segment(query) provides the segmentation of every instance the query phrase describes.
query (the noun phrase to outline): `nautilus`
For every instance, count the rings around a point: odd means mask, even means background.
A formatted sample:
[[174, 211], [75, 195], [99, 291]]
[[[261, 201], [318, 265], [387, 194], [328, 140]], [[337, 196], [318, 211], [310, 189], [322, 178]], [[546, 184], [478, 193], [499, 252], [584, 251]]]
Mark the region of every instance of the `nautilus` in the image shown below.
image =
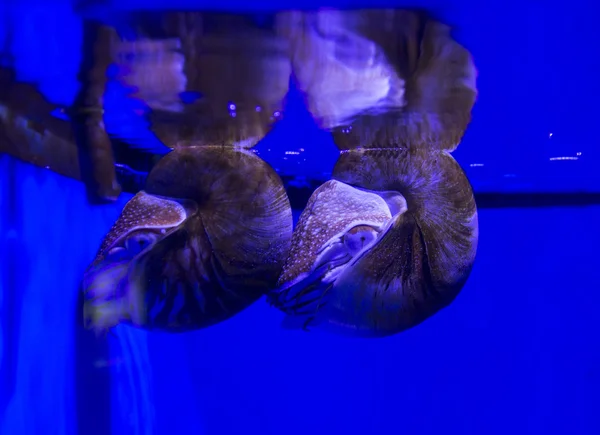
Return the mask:
[[127, 203], [118, 219], [103, 241], [96, 258], [86, 272], [83, 280], [84, 316], [89, 327], [102, 332], [119, 323], [128, 323], [139, 327], [177, 332], [202, 328], [227, 319], [247, 307], [275, 286], [290, 246], [293, 222], [290, 204], [281, 180], [274, 170], [251, 151], [219, 146], [199, 146], [177, 149], [166, 155], [149, 174], [145, 189], [137, 194]]
[[[475, 70], [470, 54], [450, 37], [449, 28], [420, 13], [405, 11], [380, 11], [365, 13], [327, 11], [325, 15], [308, 13], [291, 36], [296, 54], [293, 65], [311, 111], [324, 128], [331, 130], [341, 153], [331, 178], [312, 194], [294, 231], [291, 249], [276, 289], [269, 296], [271, 303], [287, 314], [286, 322], [306, 329], [317, 328], [358, 336], [386, 336], [403, 331], [420, 323], [451, 303], [465, 284], [475, 260], [478, 237], [478, 215], [472, 188], [465, 174], [450, 153], [458, 144], [470, 120], [470, 113], [476, 97]], [[342, 57], [336, 44], [344, 45], [350, 41], [361, 41], [363, 49], [354, 59]], [[331, 81], [336, 81], [335, 93], [320, 94]], [[366, 98], [358, 104], [354, 90], [356, 86]], [[368, 100], [368, 88], [379, 96]]]

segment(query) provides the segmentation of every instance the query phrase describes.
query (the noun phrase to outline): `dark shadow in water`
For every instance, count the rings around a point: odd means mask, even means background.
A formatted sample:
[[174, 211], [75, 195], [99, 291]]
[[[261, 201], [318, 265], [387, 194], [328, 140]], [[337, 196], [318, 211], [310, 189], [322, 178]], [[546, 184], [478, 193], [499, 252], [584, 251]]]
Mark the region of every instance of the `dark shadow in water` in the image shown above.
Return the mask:
[[78, 156], [82, 179], [88, 189], [88, 198], [91, 203], [101, 203], [114, 200], [120, 194], [120, 188], [116, 180], [111, 142], [104, 127], [103, 103], [107, 77], [106, 72], [111, 61], [110, 46], [113, 31], [98, 23], [87, 20], [83, 22], [83, 33], [82, 56], [79, 74], [80, 88], [71, 115], [75, 137], [79, 152]]
[[111, 433], [111, 386], [110, 365], [101, 363], [108, 360], [109, 352], [109, 344], [107, 339], [101, 337], [97, 338], [92, 331], [84, 329], [82, 323], [82, 295], [80, 292], [77, 306], [75, 336], [75, 397], [78, 434], [101, 435]]
[[[22, 301], [17, 292], [11, 291], [4, 291], [2, 296], [3, 300], [0, 306], [0, 330], [2, 334], [0, 360], [0, 373], [2, 377], [0, 383], [3, 387], [0, 397], [0, 415], [3, 415], [9, 402], [15, 391], [16, 375], [18, 363], [19, 322], [19, 315], [22, 305]], [[25, 277], [30, 276], [26, 273], [28, 264], [24, 249], [19, 249], [18, 239], [7, 234], [5, 238], [6, 242], [2, 248], [3, 254], [0, 258], [5, 265], [5, 270], [10, 271], [3, 277], [2, 289], [13, 289], [18, 288], [19, 272]], [[9, 165], [7, 173], [3, 175], [8, 184], [5, 191], [7, 196], [6, 201], [9, 212], [6, 217], [8, 231], [15, 227], [17, 210], [16, 206], [18, 202], [15, 194], [16, 190], [13, 185], [16, 179], [14, 172], [14, 165]], [[8, 256], [9, 252], [14, 254]], [[19, 266], [23, 267], [20, 271]], [[21, 265], [18, 260], [21, 259]]]

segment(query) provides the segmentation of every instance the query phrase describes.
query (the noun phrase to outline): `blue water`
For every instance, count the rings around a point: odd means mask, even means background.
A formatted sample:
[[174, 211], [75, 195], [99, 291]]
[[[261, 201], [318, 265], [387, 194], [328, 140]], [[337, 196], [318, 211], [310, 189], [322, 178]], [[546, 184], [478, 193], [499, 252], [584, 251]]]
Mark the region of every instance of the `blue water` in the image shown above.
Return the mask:
[[[1, 154], [0, 167], [0, 435], [189, 434], [354, 434], [600, 434], [600, 283], [596, 254], [600, 241], [600, 206], [503, 209], [481, 209], [478, 257], [468, 283], [454, 303], [418, 327], [382, 340], [359, 340], [280, 329], [282, 314], [261, 301], [230, 320], [205, 330], [179, 335], [148, 333], [120, 325], [105, 341], [79, 331], [74, 320], [79, 280], [105, 234], [130, 196], [124, 193], [116, 205], [88, 206], [82, 184]], [[596, 75], [598, 27], [593, 25], [597, 12], [578, 0], [567, 7], [533, 3], [497, 6], [484, 4], [436, 5], [459, 24], [459, 38], [474, 54], [479, 73], [480, 94], [469, 131], [455, 155], [468, 174], [476, 191], [599, 191], [595, 100], [600, 96]], [[76, 93], [81, 23], [67, 2], [0, 2], [0, 30], [12, 28], [13, 38], [6, 42], [7, 32], [0, 31], [0, 47], [9, 47], [20, 80], [34, 82], [53, 103], [68, 105]], [[290, 173], [327, 172], [337, 155], [331, 142], [298, 117], [275, 135], [272, 153], [263, 158]], [[305, 148], [310, 168], [286, 165], [285, 150]], [[562, 162], [579, 166], [552, 167], [548, 158], [578, 153], [587, 159]], [[125, 104], [117, 88], [107, 104]], [[120, 127], [107, 121], [113, 132]]]
[[[596, 169], [600, 156], [594, 100], [600, 99], [600, 84], [596, 74], [599, 51], [596, 41], [600, 40], [600, 28], [595, 24], [600, 8], [582, 0], [571, 1], [567, 7], [531, 2], [510, 1], [491, 5], [473, 1], [414, 0], [409, 2], [378, 0], [381, 5], [412, 5], [428, 7], [456, 27], [455, 37], [473, 53], [479, 74], [478, 83], [479, 96], [473, 112], [474, 120], [455, 154], [477, 191], [600, 191], [600, 175]], [[54, 1], [50, 7], [40, 0], [5, 1], [0, 6], [0, 28], [10, 29], [13, 37], [6, 41], [7, 31], [0, 32], [0, 52], [11, 55], [18, 71], [18, 79], [35, 83], [53, 103], [67, 105], [71, 103], [77, 90], [76, 73], [80, 62], [81, 38], [80, 18], [74, 13], [70, 0]], [[305, 130], [294, 122], [288, 128], [296, 133], [286, 136], [286, 141], [276, 141], [272, 154], [262, 156], [274, 166], [285, 166], [287, 171], [294, 171], [294, 165], [286, 165], [285, 150], [305, 148], [310, 166], [295, 166], [297, 172], [327, 172], [336, 158], [335, 146], [321, 136], [297, 134]], [[115, 134], [126, 128], [125, 135], [132, 136], [131, 126], [140, 124], [139, 118], [123, 122], [123, 110], [110, 110], [106, 121], [108, 129]], [[107, 1], [80, 1], [81, 5], [109, 5], [99, 9], [111, 11], [111, 18], [123, 10], [134, 9], [140, 5], [139, 0]], [[108, 106], [128, 104], [122, 97], [123, 90], [111, 85], [106, 98]], [[311, 3], [268, 0], [256, 3], [256, 8], [292, 7]], [[241, 8], [241, 0], [218, 2], [222, 9]], [[159, 0], [143, 1], [144, 8], [157, 9], [165, 5]], [[189, 0], [168, 1], [170, 8], [185, 8]], [[330, 0], [329, 4], [360, 4], [359, 0]], [[557, 157], [578, 157], [578, 160], [549, 160]], [[216, 7], [206, 0], [207, 7]]]

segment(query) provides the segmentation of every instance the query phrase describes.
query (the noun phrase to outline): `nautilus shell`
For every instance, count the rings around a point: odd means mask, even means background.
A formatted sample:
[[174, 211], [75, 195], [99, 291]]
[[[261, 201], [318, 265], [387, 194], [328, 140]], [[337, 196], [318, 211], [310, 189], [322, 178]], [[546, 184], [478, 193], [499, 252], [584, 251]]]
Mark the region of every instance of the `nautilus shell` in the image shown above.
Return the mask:
[[89, 327], [101, 331], [123, 322], [146, 328], [179, 331], [202, 328], [227, 319], [250, 305], [276, 284], [289, 248], [292, 232], [292, 217], [290, 205], [281, 180], [271, 167], [251, 152], [230, 147], [204, 146], [177, 149], [165, 156], [150, 173], [145, 190], [140, 192], [128, 202], [119, 218], [104, 240], [96, 258], [84, 276], [83, 289], [85, 299], [84, 315]]
[[466, 281], [475, 258], [478, 235], [477, 211], [470, 184], [453, 157], [443, 151], [435, 156], [421, 150], [407, 149], [359, 150], [342, 154], [334, 171], [334, 179], [325, 183], [314, 192], [301, 216], [293, 237], [292, 248], [280, 280], [280, 288], [272, 297], [276, 305], [290, 315], [304, 320], [303, 326], [315, 325], [346, 333], [367, 336], [389, 335], [412, 327], [446, 306], [455, 298]]
[[[474, 65], [468, 52], [451, 39], [447, 27], [424, 17], [421, 13], [378, 11], [370, 14], [338, 16], [334, 23], [344, 23], [345, 33], [358, 33], [377, 43], [378, 59], [395, 72], [395, 84], [404, 83], [403, 92], [396, 88], [396, 106], [389, 108], [382, 99], [364, 106], [354, 105], [351, 119], [345, 114], [337, 118], [331, 104], [318, 104], [323, 83], [333, 79], [327, 74], [296, 74], [301, 77], [317, 77], [321, 83], [306, 82], [300, 84], [313, 108], [315, 118], [326, 120], [342, 153], [333, 171], [333, 179], [320, 186], [311, 196], [294, 232], [291, 249], [276, 290], [270, 294], [270, 302], [288, 314], [285, 322], [304, 328], [316, 327], [356, 336], [385, 336], [400, 332], [420, 323], [453, 301], [467, 280], [475, 259], [478, 237], [477, 210], [470, 182], [448, 151], [455, 149], [470, 119], [470, 113], [476, 94]], [[348, 81], [347, 91], [336, 93], [336, 105], [356, 101], [352, 95], [355, 81]], [[293, 68], [303, 70], [309, 63], [313, 69], [320, 65], [305, 52], [297, 57]], [[319, 54], [327, 69], [341, 58], [328, 59]], [[397, 23], [390, 29], [376, 23]], [[361, 88], [366, 89], [370, 83], [361, 83]], [[319, 45], [319, 40], [312, 39], [311, 44]]]

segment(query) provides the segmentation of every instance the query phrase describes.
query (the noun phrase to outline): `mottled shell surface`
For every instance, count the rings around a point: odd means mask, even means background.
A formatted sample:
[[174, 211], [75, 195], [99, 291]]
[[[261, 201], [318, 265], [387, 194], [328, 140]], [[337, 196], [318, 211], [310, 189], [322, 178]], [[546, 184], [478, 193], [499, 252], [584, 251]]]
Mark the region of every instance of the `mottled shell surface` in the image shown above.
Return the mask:
[[337, 234], [343, 234], [359, 222], [365, 225], [381, 226], [392, 217], [384, 200], [375, 194], [359, 191], [345, 184], [332, 180], [325, 183], [315, 191], [301, 215], [294, 233], [293, 241], [289, 256], [293, 260], [288, 262], [280, 278], [280, 283], [286, 283], [310, 272], [311, 268], [323, 245]]

